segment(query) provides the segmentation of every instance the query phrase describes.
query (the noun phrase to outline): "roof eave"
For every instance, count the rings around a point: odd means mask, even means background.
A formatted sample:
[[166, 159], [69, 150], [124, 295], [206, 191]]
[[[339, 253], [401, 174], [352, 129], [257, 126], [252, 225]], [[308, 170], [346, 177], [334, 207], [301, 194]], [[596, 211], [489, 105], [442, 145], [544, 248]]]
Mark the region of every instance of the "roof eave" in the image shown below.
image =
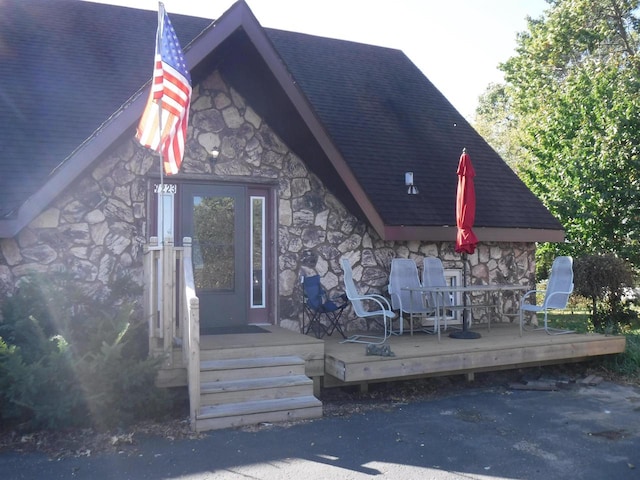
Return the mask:
[[41, 188], [28, 198], [11, 217], [0, 219], [0, 238], [10, 238], [14, 237], [48, 207], [53, 200], [73, 182], [115, 142], [123, 136], [122, 122], [128, 126], [132, 125], [139, 117], [146, 98], [141, 95], [132, 104], [124, 106], [63, 162], [58, 166]]
[[[544, 242], [561, 243], [565, 241], [565, 235], [564, 230], [524, 228], [505, 228], [477, 227], [472, 229], [480, 242], [493, 242], [536, 243]], [[455, 242], [457, 231], [456, 226], [384, 226], [382, 239], [388, 241], [414, 241], [418, 240], [433, 241], [446, 241]]]

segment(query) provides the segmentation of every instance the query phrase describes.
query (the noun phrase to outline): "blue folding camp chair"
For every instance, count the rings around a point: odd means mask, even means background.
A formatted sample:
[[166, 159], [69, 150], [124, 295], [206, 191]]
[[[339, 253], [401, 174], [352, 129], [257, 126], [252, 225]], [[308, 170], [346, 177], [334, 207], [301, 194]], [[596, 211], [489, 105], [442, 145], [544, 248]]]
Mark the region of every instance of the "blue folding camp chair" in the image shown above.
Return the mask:
[[346, 297], [344, 294], [332, 299], [327, 298], [327, 294], [321, 284], [319, 275], [305, 276], [303, 282], [304, 303], [303, 312], [303, 321], [302, 330], [305, 335], [311, 332], [318, 338], [322, 338], [326, 335], [331, 336], [336, 329], [345, 339], [346, 337], [340, 324], [340, 319], [344, 310], [348, 304]]

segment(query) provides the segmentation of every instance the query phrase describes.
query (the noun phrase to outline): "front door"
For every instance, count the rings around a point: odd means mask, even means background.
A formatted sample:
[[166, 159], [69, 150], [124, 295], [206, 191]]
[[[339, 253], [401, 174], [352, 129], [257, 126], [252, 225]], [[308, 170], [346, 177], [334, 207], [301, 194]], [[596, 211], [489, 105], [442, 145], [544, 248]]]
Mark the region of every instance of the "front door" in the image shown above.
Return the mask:
[[265, 279], [266, 270], [270, 267], [266, 248], [267, 192], [255, 191], [243, 186], [198, 185], [187, 184], [182, 187], [182, 236], [192, 236], [193, 247], [192, 252], [196, 290], [200, 303], [200, 328], [242, 326], [251, 323], [265, 323], [269, 321], [269, 310], [268, 291]]

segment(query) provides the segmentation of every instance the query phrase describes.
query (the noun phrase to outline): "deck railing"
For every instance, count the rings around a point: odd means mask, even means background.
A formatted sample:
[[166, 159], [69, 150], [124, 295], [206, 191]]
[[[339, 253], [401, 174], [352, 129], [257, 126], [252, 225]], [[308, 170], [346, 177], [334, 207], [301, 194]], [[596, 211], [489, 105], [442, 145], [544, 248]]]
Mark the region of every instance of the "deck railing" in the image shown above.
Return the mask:
[[191, 238], [185, 238], [183, 242], [184, 248], [183, 254], [182, 283], [180, 290], [182, 312], [181, 316], [183, 329], [183, 359], [187, 367], [190, 408], [190, 421], [192, 430], [196, 431], [196, 420], [200, 407], [200, 349], [199, 300], [196, 295], [191, 250]]
[[[157, 237], [151, 237], [149, 244], [144, 247], [144, 259], [145, 288], [144, 295], [145, 315], [149, 324], [149, 350], [151, 355], [161, 356], [165, 358], [164, 368], [187, 368], [191, 425], [195, 430], [195, 419], [200, 407], [200, 396], [199, 301], [195, 292], [195, 285], [191, 255], [191, 238], [185, 236], [182, 247], [176, 247], [170, 239], [165, 240], [164, 245], [160, 245]], [[174, 347], [181, 347], [181, 357], [174, 357]]]

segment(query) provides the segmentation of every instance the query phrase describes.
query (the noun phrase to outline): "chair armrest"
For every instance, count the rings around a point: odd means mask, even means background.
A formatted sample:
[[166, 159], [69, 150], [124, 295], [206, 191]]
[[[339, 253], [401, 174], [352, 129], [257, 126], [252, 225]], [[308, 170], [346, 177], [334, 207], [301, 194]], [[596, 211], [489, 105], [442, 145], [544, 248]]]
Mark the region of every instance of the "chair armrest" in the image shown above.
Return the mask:
[[335, 295], [330, 298], [330, 299], [334, 301], [337, 300], [347, 301], [348, 299], [346, 293], [342, 293], [342, 294]]
[[369, 299], [376, 301], [382, 306], [386, 306], [386, 308], [383, 307], [382, 309], [392, 311], [391, 306], [387, 298], [381, 295], [377, 294], [368, 294]]
[[366, 295], [360, 295], [349, 297], [350, 301], [371, 301], [375, 303], [379, 308], [382, 311], [391, 318], [395, 318], [396, 315], [391, 308], [386, 298], [380, 295], [374, 294], [368, 294]]
[[535, 294], [545, 292], [545, 290], [530, 290], [528, 291], [522, 295], [520, 302], [520, 305], [524, 305], [527, 297], [528, 296], [532, 294]]

